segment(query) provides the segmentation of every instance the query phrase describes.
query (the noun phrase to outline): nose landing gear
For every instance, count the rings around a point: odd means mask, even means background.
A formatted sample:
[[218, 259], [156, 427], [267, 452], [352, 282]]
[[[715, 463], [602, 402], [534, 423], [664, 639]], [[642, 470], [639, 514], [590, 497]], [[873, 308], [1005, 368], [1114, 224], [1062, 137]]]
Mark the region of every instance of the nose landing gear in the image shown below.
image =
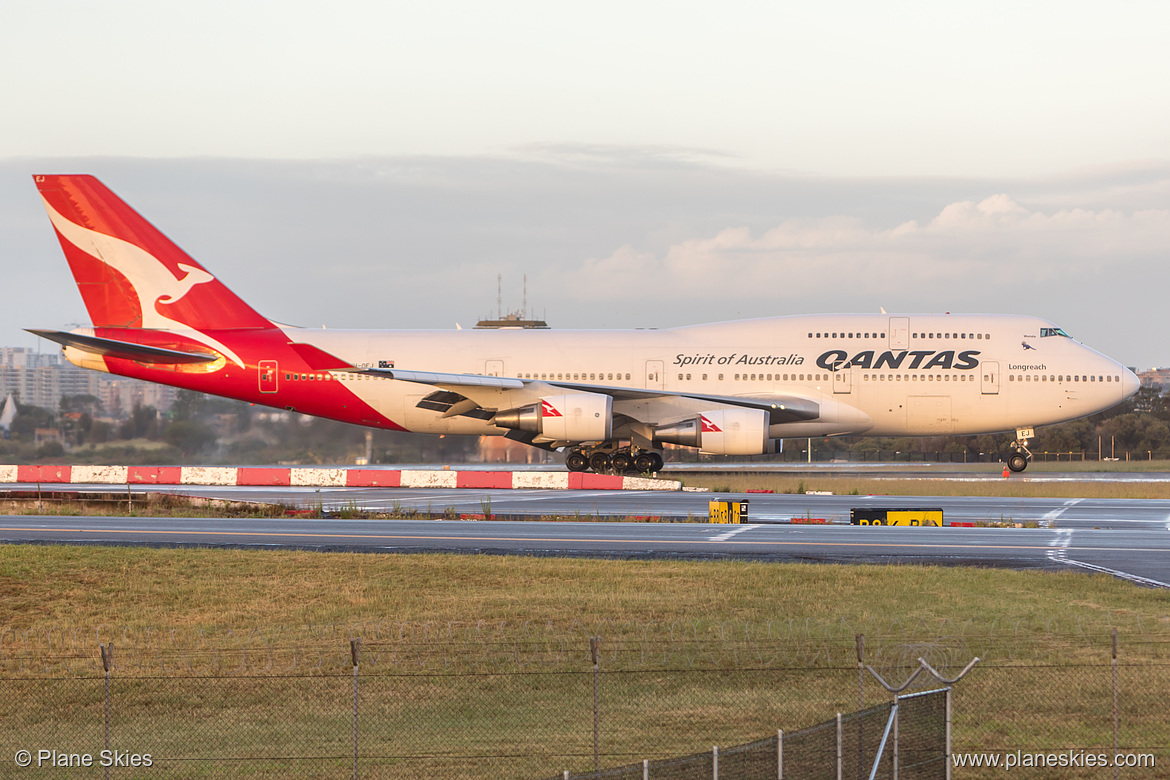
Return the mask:
[[1012, 444], [1012, 452], [1007, 459], [1007, 466], [1011, 471], [1016, 473], [1023, 472], [1026, 468], [1033, 454], [1027, 448], [1028, 439], [1033, 437], [1034, 433], [1032, 429], [1017, 429], [1017, 438]]

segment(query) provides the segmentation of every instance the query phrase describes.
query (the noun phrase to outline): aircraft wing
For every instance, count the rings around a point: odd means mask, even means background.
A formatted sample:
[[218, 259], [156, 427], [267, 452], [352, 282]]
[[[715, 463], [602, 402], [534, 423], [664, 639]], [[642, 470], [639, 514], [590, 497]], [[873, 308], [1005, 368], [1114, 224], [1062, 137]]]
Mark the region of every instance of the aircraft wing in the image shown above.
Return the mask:
[[769, 412], [772, 424], [818, 419], [820, 412], [819, 403], [794, 396], [759, 398], [736, 396], [728, 396], [672, 391], [602, 386], [586, 384], [555, 382], [545, 382], [555, 387], [582, 392], [592, 392], [610, 395], [616, 401], [628, 400], [633, 401], [677, 398], [747, 408], [759, 409]]
[[[558, 381], [521, 379], [517, 378], [379, 368], [360, 368], [354, 372], [441, 387], [448, 391], [447, 396], [459, 394], [459, 398], [475, 396], [475, 389], [498, 391], [503, 390], [521, 390], [536, 385], [562, 390], [610, 395], [615, 402], [628, 401], [634, 402], [655, 400], [668, 402], [672, 399], [683, 399], [716, 405], [758, 409], [768, 412], [772, 424], [813, 420], [820, 416], [820, 405], [814, 401], [795, 396], [742, 397], [588, 384]], [[457, 414], [471, 411], [467, 403], [460, 404], [454, 397], [441, 401], [449, 407], [461, 408]], [[473, 409], [488, 408], [489, 401], [484, 398], [484, 405], [476, 404]]]
[[356, 368], [351, 373], [359, 373], [397, 380], [444, 387], [476, 387], [498, 389], [519, 389], [525, 387], [525, 380], [503, 377], [484, 376], [480, 375], [373, 368]]

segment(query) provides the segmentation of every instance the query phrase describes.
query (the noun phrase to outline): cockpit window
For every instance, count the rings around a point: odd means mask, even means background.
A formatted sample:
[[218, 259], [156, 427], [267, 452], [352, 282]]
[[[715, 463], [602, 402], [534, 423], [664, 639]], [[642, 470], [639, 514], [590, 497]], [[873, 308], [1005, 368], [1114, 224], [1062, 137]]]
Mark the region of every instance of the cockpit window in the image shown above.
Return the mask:
[[1040, 338], [1058, 336], [1068, 338], [1070, 338], [1068, 334], [1060, 328], [1041, 327], [1040, 330]]

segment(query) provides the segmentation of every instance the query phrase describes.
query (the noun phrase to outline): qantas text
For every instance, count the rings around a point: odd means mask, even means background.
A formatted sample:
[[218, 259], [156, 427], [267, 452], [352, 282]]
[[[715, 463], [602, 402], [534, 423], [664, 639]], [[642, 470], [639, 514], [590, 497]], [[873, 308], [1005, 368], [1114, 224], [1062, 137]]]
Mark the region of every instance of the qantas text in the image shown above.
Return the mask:
[[969, 370], [974, 369], [980, 364], [976, 358], [980, 351], [942, 351], [938, 352], [921, 350], [892, 352], [886, 351], [878, 354], [874, 351], [861, 351], [850, 359], [847, 352], [840, 350], [829, 350], [817, 358], [816, 366], [832, 371], [852, 367], [875, 370], [885, 368], [896, 369], [931, 369], [935, 368]]

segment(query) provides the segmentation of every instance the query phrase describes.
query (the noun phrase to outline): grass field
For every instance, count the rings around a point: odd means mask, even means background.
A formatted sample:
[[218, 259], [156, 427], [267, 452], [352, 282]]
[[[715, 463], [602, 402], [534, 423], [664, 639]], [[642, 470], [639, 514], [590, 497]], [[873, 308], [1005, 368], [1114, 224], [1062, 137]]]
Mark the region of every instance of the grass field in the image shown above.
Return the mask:
[[[921, 654], [953, 674], [975, 654], [985, 660], [956, 689], [956, 747], [965, 750], [1109, 745], [1111, 721], [1109, 631], [1120, 633], [1123, 744], [1153, 747], [1169, 762], [1170, 731], [1160, 705], [1170, 691], [1170, 620], [1167, 595], [1102, 576], [959, 568], [795, 565], [718, 562], [575, 560], [491, 556], [327, 554], [309, 552], [17, 545], [0, 548], [0, 719], [4, 751], [51, 736], [54, 746], [91, 745], [101, 732], [102, 694], [96, 644], [115, 645], [114, 730], [117, 745], [169, 757], [154, 773], [162, 777], [271, 776], [339, 777], [349, 771], [352, 689], [349, 638], [363, 637], [361, 690], [363, 777], [536, 777], [591, 766], [592, 680], [587, 637], [602, 636], [600, 692], [604, 764], [683, 754], [806, 726], [857, 708], [858, 684], [854, 634], [865, 633], [866, 660], [891, 680], [905, 676]], [[867, 674], [863, 693], [870, 704], [886, 696]]]
[[770, 490], [776, 493], [803, 493], [807, 491], [830, 491], [839, 495], [977, 496], [1020, 498], [1039, 497], [1123, 499], [1170, 499], [1170, 482], [1141, 481], [1123, 482], [1070, 481], [1066, 482], [1031, 482], [1017, 476], [1004, 480], [882, 479], [848, 476], [807, 477], [765, 473], [739, 474], [717, 474], [690, 473], [681, 476], [685, 486], [704, 487], [714, 491], [740, 493], [750, 490]]
[[1147, 627], [1169, 624], [1168, 599], [1162, 591], [1139, 589], [1109, 577], [964, 568], [792, 565], [721, 562], [580, 560], [489, 556], [326, 554], [312, 552], [17, 545], [0, 548], [0, 626], [25, 630], [60, 626], [185, 627], [344, 624], [389, 618], [399, 622], [497, 621], [595, 625], [602, 621], [639, 623], [715, 618], [756, 622], [781, 619], [814, 626], [952, 623], [1012, 621], [1024, 635], [1054, 625], [1087, 633], [1138, 621]]

